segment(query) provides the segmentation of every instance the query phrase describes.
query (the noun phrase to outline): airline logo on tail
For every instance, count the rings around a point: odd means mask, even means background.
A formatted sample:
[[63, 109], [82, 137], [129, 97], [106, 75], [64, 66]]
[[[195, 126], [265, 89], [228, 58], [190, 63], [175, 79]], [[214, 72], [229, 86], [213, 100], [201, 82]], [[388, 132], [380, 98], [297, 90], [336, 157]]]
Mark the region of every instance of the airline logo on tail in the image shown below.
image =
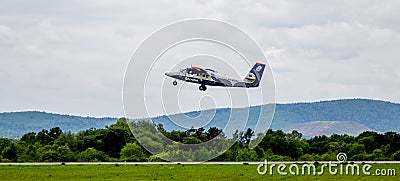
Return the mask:
[[262, 66], [258, 66], [256, 69], [257, 73], [258, 72], [261, 70], [262, 70], [263, 67]]

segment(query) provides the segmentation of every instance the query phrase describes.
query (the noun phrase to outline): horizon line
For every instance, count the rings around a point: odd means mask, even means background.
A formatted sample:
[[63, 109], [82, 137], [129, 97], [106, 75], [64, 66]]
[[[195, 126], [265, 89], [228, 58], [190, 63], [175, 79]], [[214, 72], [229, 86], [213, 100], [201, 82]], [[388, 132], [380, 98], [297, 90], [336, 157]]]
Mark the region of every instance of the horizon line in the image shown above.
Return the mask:
[[[0, 112], [0, 114], [15, 113], [34, 112], [38, 112], [52, 114], [68, 116], [88, 117], [89, 118], [108, 118], [117, 119], [126, 117], [126, 115], [118, 116], [97, 116], [83, 115], [71, 113], [50, 112], [48, 112], [44, 110], [33, 110], [28, 109], [26, 110], [22, 110], [4, 111]], [[298, 104], [306, 104], [315, 103], [328, 102], [336, 101], [357, 100], [362, 100], [379, 101], [394, 104], [400, 104], [399, 102], [390, 101], [386, 100], [369, 98], [338, 98], [334, 99], [329, 99], [321, 100], [309, 101], [287, 102], [275, 103], [275, 105], [279, 105]], [[204, 111], [216, 109], [222, 109], [231, 108], [229, 107], [222, 107], [218, 108], [209, 109], [201, 110], [195, 110], [179, 113], [176, 114], [181, 114], [199, 111]], [[254, 105], [246, 106], [249, 107], [255, 107], [264, 105], [268, 105], [267, 104], [264, 104], [260, 105]], [[166, 116], [164, 115], [157, 115], [159, 116], [155, 116], [153, 117]], [[242, 107], [242, 108], [246, 108], [246, 107]]]

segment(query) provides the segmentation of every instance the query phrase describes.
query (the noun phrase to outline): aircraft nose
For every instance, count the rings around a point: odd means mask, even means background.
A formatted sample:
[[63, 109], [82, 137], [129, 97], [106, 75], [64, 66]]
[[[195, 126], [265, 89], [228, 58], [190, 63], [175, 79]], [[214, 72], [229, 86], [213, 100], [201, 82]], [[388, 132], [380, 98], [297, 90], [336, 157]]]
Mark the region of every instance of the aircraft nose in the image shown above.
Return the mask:
[[179, 73], [177, 72], [171, 71], [173, 72], [166, 72], [165, 75], [170, 77], [174, 77], [173, 78], [179, 75]]
[[166, 72], [165, 75], [167, 76], [171, 76], [171, 73], [170, 72]]

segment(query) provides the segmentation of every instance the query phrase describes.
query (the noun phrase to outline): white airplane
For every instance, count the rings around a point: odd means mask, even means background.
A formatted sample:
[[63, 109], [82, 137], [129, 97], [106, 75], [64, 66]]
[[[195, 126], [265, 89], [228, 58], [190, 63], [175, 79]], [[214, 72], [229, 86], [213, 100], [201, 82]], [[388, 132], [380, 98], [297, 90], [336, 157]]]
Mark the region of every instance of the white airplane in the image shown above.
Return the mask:
[[206, 85], [211, 86], [235, 87], [242, 87], [247, 88], [258, 87], [262, 77], [265, 68], [265, 64], [257, 62], [249, 72], [246, 77], [242, 80], [233, 79], [220, 74], [212, 69], [205, 69], [195, 66], [189, 68], [181, 69], [180, 71], [168, 72], [164, 75], [174, 78], [173, 85], [176, 86], [177, 84], [177, 80], [181, 80], [187, 82], [195, 83], [200, 84], [199, 89], [200, 91], [204, 91], [207, 89]]

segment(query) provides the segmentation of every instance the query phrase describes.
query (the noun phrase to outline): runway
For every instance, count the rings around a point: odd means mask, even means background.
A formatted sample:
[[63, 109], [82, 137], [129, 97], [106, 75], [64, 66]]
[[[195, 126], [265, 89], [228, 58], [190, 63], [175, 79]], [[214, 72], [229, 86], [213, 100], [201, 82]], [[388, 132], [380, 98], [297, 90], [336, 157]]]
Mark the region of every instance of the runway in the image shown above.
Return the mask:
[[[109, 165], [113, 164], [124, 165], [172, 165], [176, 164], [193, 165], [201, 164], [218, 165], [255, 165], [264, 164], [267, 162], [26, 162], [20, 163], [16, 162], [18, 163], [0, 163], [0, 167], [2, 165], [10, 165], [8, 166], [17, 165], [38, 165], [36, 166], [45, 165]], [[352, 162], [350, 161], [346, 163], [366, 164], [364, 163], [373, 164], [400, 164], [400, 161], [356, 161]], [[269, 161], [266, 163], [271, 164], [276, 164], [274, 165], [281, 164], [311, 164], [315, 163], [315, 161], [309, 162], [301, 161], [303, 162], [295, 162], [291, 161], [283, 162], [274, 162], [276, 161], [270, 162]], [[320, 164], [326, 164], [330, 163], [329, 161], [316, 161]], [[334, 163], [338, 164], [339, 162], [335, 161], [331, 161], [331, 163]]]

